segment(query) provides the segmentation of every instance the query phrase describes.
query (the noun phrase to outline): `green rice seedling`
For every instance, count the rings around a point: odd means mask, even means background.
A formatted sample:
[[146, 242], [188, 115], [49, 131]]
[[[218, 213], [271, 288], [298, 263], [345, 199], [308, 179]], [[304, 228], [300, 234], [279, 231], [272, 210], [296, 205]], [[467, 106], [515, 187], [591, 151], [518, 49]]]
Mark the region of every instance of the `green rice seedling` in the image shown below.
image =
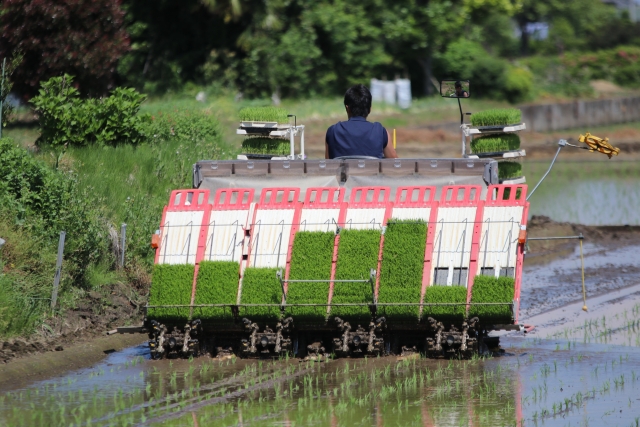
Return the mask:
[[[377, 269], [377, 265], [381, 233], [379, 230], [361, 230], [343, 229], [340, 234], [335, 280], [369, 280], [371, 269]], [[371, 285], [368, 281], [360, 283], [334, 283], [334, 287], [332, 303], [373, 303], [373, 298]], [[367, 322], [370, 318], [370, 312], [368, 306], [338, 306], [331, 308], [331, 316], [354, 322]]]
[[245, 139], [242, 143], [242, 152], [249, 154], [276, 155], [286, 155], [290, 154], [290, 141], [285, 139], [278, 139], [262, 137], [253, 137]]
[[252, 121], [269, 122], [288, 123], [288, 113], [285, 109], [271, 106], [267, 106], [263, 107], [248, 107], [242, 108], [239, 112], [239, 117], [241, 121]]
[[[282, 288], [280, 282], [276, 276], [276, 272], [280, 269], [272, 268], [262, 268], [250, 267], [245, 269], [242, 283], [241, 304], [282, 304]], [[240, 312], [242, 317], [246, 317], [254, 322], [267, 322], [272, 323], [275, 327], [275, 322], [280, 318], [281, 312], [280, 307], [272, 306], [270, 307], [242, 307]]]
[[[474, 278], [471, 303], [512, 303], [514, 296], [514, 279], [509, 277], [498, 277], [479, 275]], [[481, 323], [486, 324], [507, 324], [512, 323], [513, 318], [511, 305], [493, 305], [481, 306], [472, 304], [469, 313], [469, 317], [479, 317]]]
[[471, 117], [471, 124], [474, 126], [494, 126], [514, 124], [519, 124], [521, 121], [521, 112], [519, 109], [511, 108], [498, 108], [496, 109], [490, 109], [474, 113]]
[[[381, 268], [379, 294], [378, 303], [419, 303], [421, 292], [427, 229], [427, 224], [422, 220], [396, 220], [392, 219], [388, 221], [385, 235]], [[386, 316], [391, 316], [395, 319], [400, 318], [410, 321], [417, 321], [419, 317], [419, 306], [380, 306], [378, 311]]]
[[[336, 234], [332, 232], [311, 232], [299, 231], [295, 236], [292, 250], [289, 276], [289, 280], [328, 280], [323, 283], [289, 283], [287, 293], [287, 304], [305, 303], [314, 304], [326, 304], [328, 300], [329, 288], [329, 281], [331, 277], [332, 261]], [[296, 321], [325, 322], [327, 306], [318, 306], [314, 307], [289, 307], [286, 315], [293, 315]]]
[[[239, 278], [239, 263], [228, 261], [201, 261], [197, 278], [196, 289], [195, 304], [236, 304]], [[230, 307], [204, 307], [202, 308], [194, 308], [193, 316], [197, 318], [223, 320], [229, 321], [234, 319]]]
[[522, 176], [522, 164], [518, 162], [507, 161], [503, 162], [498, 162], [498, 173], [499, 179], [507, 179], [514, 178]]
[[[149, 305], [189, 305], [191, 301], [191, 294], [195, 265], [185, 264], [174, 265], [164, 264], [155, 264], [153, 270], [152, 283], [150, 292]], [[182, 308], [150, 308], [147, 315], [151, 319], [159, 319], [163, 320], [176, 319], [188, 319], [190, 309], [187, 306]]]
[[443, 305], [425, 306], [423, 309], [423, 318], [430, 317], [442, 322], [446, 327], [453, 323], [457, 325], [462, 323], [466, 315], [466, 309], [467, 291], [466, 287], [462, 286], [443, 286], [433, 285], [426, 288], [424, 299], [424, 303], [428, 303], [432, 304], [439, 303], [457, 303], [460, 305]]
[[476, 138], [473, 139], [470, 144], [471, 151], [474, 153], [481, 153], [502, 152], [520, 149], [520, 137], [516, 134], [512, 134], [502, 133], [504, 134], [487, 135]]

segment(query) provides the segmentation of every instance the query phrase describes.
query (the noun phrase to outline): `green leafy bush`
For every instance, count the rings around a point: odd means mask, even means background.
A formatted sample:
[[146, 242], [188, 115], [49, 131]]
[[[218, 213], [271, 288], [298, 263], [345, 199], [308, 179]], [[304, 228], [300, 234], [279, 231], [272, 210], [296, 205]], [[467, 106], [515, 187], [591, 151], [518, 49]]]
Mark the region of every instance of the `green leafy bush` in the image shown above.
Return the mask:
[[[514, 279], [510, 277], [499, 277], [479, 275], [474, 278], [474, 284], [472, 290], [471, 303], [512, 303], [514, 296]], [[509, 324], [513, 322], [513, 315], [511, 305], [497, 305], [479, 306], [471, 305], [469, 312], [469, 317], [479, 317], [481, 324]]]
[[[385, 234], [380, 279], [380, 284], [378, 302], [383, 303], [420, 303], [426, 242], [427, 224], [422, 220], [398, 220], [390, 219]], [[382, 306], [377, 310], [387, 316], [387, 320], [394, 320], [399, 318], [418, 321], [419, 306]]]
[[[199, 267], [196, 287], [195, 304], [236, 304], [239, 278], [239, 263], [228, 261], [202, 261]], [[228, 307], [204, 307], [202, 308], [194, 308], [193, 317], [196, 318], [222, 320], [233, 320], [231, 309]]]
[[507, 179], [514, 178], [522, 176], [522, 164], [518, 162], [508, 161], [503, 162], [499, 162], [498, 167], [498, 173], [499, 179]]
[[475, 138], [471, 141], [470, 146], [473, 153], [481, 153], [500, 152], [520, 149], [520, 137], [516, 134], [512, 134], [502, 133], [504, 134], [487, 135]]
[[171, 141], [181, 141], [187, 143], [198, 143], [203, 142], [214, 143], [218, 143], [220, 138], [221, 132], [219, 124], [215, 117], [200, 110], [181, 109], [177, 109], [173, 111], [161, 111], [147, 116], [141, 128], [145, 136], [149, 142], [163, 143]]
[[138, 114], [141, 104], [146, 97], [134, 89], [126, 88], [115, 88], [109, 97], [81, 99], [78, 90], [73, 87], [73, 77], [68, 75], [61, 77], [54, 77], [42, 83], [38, 95], [31, 100], [39, 117], [41, 135], [36, 144], [47, 144], [53, 146], [60, 146], [115, 145], [122, 143], [138, 144], [144, 141], [143, 123], [147, 120], [147, 116]]
[[519, 124], [521, 121], [521, 112], [519, 109], [511, 108], [497, 108], [495, 109], [490, 109], [475, 113], [471, 117], [471, 124], [474, 126], [493, 126], [500, 125]]
[[265, 107], [248, 107], [242, 108], [239, 112], [240, 121], [260, 121], [269, 122], [288, 123], [288, 112], [281, 108], [270, 106]]
[[[195, 266], [190, 264], [180, 264], [176, 265], [162, 264], [156, 264], [154, 266], [149, 299], [149, 305], [189, 305], [191, 302], [191, 295]], [[190, 307], [183, 307], [181, 308], [152, 308], [148, 310], [147, 318], [152, 319], [166, 321], [179, 321], [189, 319]]]
[[425, 306], [423, 309], [423, 318], [431, 317], [443, 323], [447, 327], [452, 324], [460, 325], [464, 320], [466, 316], [467, 288], [463, 286], [443, 286], [434, 285], [427, 287], [423, 303], [462, 303], [459, 305], [445, 305]]
[[[342, 229], [340, 235], [335, 280], [368, 280], [370, 276], [370, 269], [377, 269], [381, 232], [377, 230], [360, 230]], [[371, 304], [373, 300], [372, 290], [370, 282], [362, 283], [334, 283], [334, 288], [332, 300], [332, 304], [347, 303], [362, 303]], [[333, 317], [339, 317], [347, 321], [367, 322], [370, 318], [370, 311], [368, 306], [332, 306], [330, 314]]]
[[[241, 304], [282, 304], [282, 287], [279, 280], [276, 276], [277, 268], [260, 268], [250, 267], [245, 269], [242, 283], [241, 300]], [[240, 311], [241, 317], [245, 317], [254, 322], [262, 322], [269, 323], [273, 328], [281, 315], [280, 307], [271, 306], [273, 307], [242, 307]]]
[[509, 66], [506, 70], [505, 75], [503, 91], [507, 100], [511, 103], [521, 102], [530, 99], [533, 89], [533, 75], [528, 69], [514, 66]]
[[242, 143], [242, 152], [249, 154], [259, 154], [286, 155], [290, 154], [290, 140], [278, 139], [255, 137], [257, 138], [247, 138]]
[[[329, 291], [329, 281], [331, 277], [333, 250], [334, 252], [335, 232], [312, 232], [298, 231], [295, 236], [292, 251], [289, 276], [289, 280], [328, 280], [323, 283], [289, 283], [287, 293], [287, 304], [298, 304], [302, 303], [315, 304], [327, 304]], [[327, 316], [327, 305], [312, 307], [292, 307], [287, 309], [287, 315], [293, 315], [296, 321], [323, 323]]]

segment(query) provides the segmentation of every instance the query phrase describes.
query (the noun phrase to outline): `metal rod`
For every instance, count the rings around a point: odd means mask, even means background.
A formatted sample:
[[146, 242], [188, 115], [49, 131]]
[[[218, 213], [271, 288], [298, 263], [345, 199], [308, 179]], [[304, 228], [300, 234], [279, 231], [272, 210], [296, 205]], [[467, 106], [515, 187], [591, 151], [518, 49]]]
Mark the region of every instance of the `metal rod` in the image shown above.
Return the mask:
[[577, 236], [569, 236], [549, 237], [536, 237], [532, 238], [530, 237], [526, 239], [528, 240], [553, 240], [572, 239], [576, 239], [583, 240], [584, 236], [581, 234]]
[[[281, 307], [283, 304], [197, 304], [191, 305], [186, 304], [182, 305], [149, 305], [144, 308], [183, 308], [192, 307], [196, 308], [215, 307]], [[503, 303], [376, 303], [376, 305], [381, 306], [448, 306], [485, 305], [489, 306], [498, 305], [512, 305], [514, 302], [507, 302]], [[370, 303], [353, 303], [319, 304], [312, 304], [303, 303], [299, 304], [287, 304], [288, 307], [309, 307], [318, 306], [322, 307], [333, 306], [352, 306], [363, 307], [373, 305]]]
[[580, 249], [581, 265], [582, 279], [582, 283], [583, 299], [584, 303], [583, 307], [583, 311], [587, 311], [586, 298], [585, 277], [584, 270], [583, 244], [583, 237], [581, 233], [580, 235]]
[[2, 134], [3, 112], [3, 99], [5, 75], [5, 70], [6, 58], [3, 59], [2, 68], [2, 75], [0, 85], [0, 138], [2, 138]]
[[56, 265], [51, 301], [51, 309], [55, 308], [57, 302], [58, 290], [61, 276], [61, 272], [63, 256], [66, 233], [65, 231], [61, 231], [60, 233], [58, 249]]
[[126, 223], [122, 223], [121, 228], [121, 247], [120, 268], [124, 268], [125, 262], [125, 255], [126, 235], [126, 229], [127, 225]]
[[282, 297], [283, 301], [282, 305], [286, 305], [286, 293], [284, 284], [285, 282], [282, 277], [282, 269], [281, 269], [276, 272], [276, 276], [280, 282], [282, 290]]
[[536, 190], [544, 180], [550, 172], [561, 150], [567, 143], [567, 141], [563, 139], [560, 139], [558, 143], [559, 146], [557, 151], [547, 171], [536, 185], [529, 195], [528, 195], [526, 200], [528, 201]]
[[284, 282], [289, 283], [325, 283], [329, 282], [336, 283], [366, 283], [370, 282], [370, 279], [366, 280], [332, 280], [329, 279], [325, 280], [284, 280]]

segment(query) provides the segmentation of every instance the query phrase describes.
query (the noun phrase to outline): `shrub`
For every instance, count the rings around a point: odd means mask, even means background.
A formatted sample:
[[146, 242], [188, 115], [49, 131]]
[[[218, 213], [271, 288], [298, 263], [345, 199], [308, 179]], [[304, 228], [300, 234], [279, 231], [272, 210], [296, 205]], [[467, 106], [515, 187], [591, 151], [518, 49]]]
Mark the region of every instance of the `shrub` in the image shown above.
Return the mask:
[[248, 107], [242, 108], [239, 112], [240, 121], [256, 121], [269, 122], [288, 123], [288, 112], [281, 108], [269, 106], [267, 107]]
[[[301, 231], [296, 233], [292, 250], [289, 278], [291, 280], [328, 280], [324, 283], [289, 283], [287, 293], [287, 304], [305, 303], [312, 304], [328, 304], [329, 282], [331, 275], [335, 236], [334, 232], [309, 232]], [[296, 321], [322, 323], [327, 319], [327, 305], [312, 307], [292, 307], [287, 309], [287, 315], [293, 315]]]
[[151, 142], [162, 143], [176, 140], [195, 143], [204, 142], [219, 142], [221, 132], [219, 124], [215, 117], [200, 110], [178, 109], [169, 112], [160, 111], [145, 118], [145, 120], [141, 128], [147, 140]]
[[257, 138], [247, 138], [242, 143], [242, 152], [249, 154], [263, 154], [286, 155], [290, 154], [290, 140], [265, 138], [255, 137]]
[[[426, 242], [427, 224], [422, 220], [395, 220], [391, 219], [388, 223], [385, 235], [380, 277], [380, 284], [378, 300], [381, 303], [420, 303]], [[419, 319], [419, 306], [381, 306], [378, 310], [390, 319], [402, 318], [415, 321]]]
[[[282, 304], [282, 287], [279, 280], [276, 276], [277, 268], [260, 268], [250, 267], [245, 269], [242, 282], [241, 299], [241, 304]], [[245, 317], [254, 322], [258, 322], [271, 323], [273, 327], [281, 316], [281, 312], [280, 307], [271, 306], [273, 307], [242, 307], [240, 313], [241, 317]]]
[[[153, 269], [153, 273], [149, 299], [149, 305], [189, 305], [191, 302], [191, 295], [195, 266], [190, 264], [180, 264], [176, 265], [162, 264], [156, 264]], [[181, 308], [152, 308], [148, 310], [147, 318], [164, 321], [179, 321], [189, 319], [190, 308], [186, 307]]]
[[473, 114], [471, 117], [471, 124], [474, 126], [491, 126], [515, 124], [519, 124], [521, 121], [521, 112], [519, 109], [511, 108], [498, 108], [481, 111]]
[[[509, 277], [499, 277], [479, 275], [474, 278], [474, 284], [472, 290], [471, 303], [512, 303], [514, 296], [514, 279]], [[471, 305], [469, 312], [469, 317], [479, 317], [481, 324], [509, 324], [513, 322], [512, 306], [508, 305], [497, 305], [479, 306]]]
[[[377, 269], [381, 232], [377, 230], [360, 230], [342, 229], [340, 235], [335, 280], [367, 280], [370, 276], [370, 269]], [[362, 303], [371, 304], [373, 300], [372, 290], [370, 282], [362, 283], [334, 283], [334, 288], [332, 300], [332, 304], [347, 303]], [[368, 306], [332, 306], [330, 314], [333, 317], [339, 317], [344, 320], [362, 322], [367, 322], [370, 318], [370, 312]]]
[[39, 117], [41, 134], [36, 144], [48, 144], [54, 146], [63, 146], [68, 145], [83, 146], [95, 144], [100, 145], [116, 145], [122, 143], [138, 144], [145, 140], [142, 128], [147, 116], [137, 114], [142, 102], [146, 97], [133, 89], [117, 88], [113, 90], [111, 96], [99, 99], [91, 98], [84, 100], [80, 98], [78, 90], [73, 87], [73, 77], [68, 75], [61, 77], [54, 77], [42, 83], [38, 95], [31, 100]]
[[504, 91], [506, 99], [511, 103], [521, 102], [530, 99], [533, 88], [533, 76], [531, 72], [524, 68], [509, 66], [505, 74]]
[[60, 231], [66, 231], [65, 253], [66, 271], [77, 286], [83, 284], [87, 266], [108, 257], [108, 240], [101, 219], [102, 211], [90, 201], [90, 194], [87, 190], [81, 191], [78, 187], [77, 178], [74, 174], [55, 171], [29, 154], [26, 150], [16, 145], [8, 138], [2, 138], [0, 142], [0, 207], [16, 223], [26, 228], [36, 237], [42, 238], [47, 245], [57, 246]]
[[522, 164], [518, 162], [508, 161], [499, 162], [498, 167], [498, 173], [499, 179], [507, 179], [514, 178], [522, 176]]
[[434, 285], [427, 287], [423, 303], [463, 303], [459, 305], [445, 305], [425, 306], [423, 309], [423, 318], [431, 317], [443, 323], [447, 327], [452, 324], [459, 325], [463, 322], [466, 316], [466, 305], [464, 305], [467, 301], [467, 291], [466, 287], [460, 286], [443, 286]]
[[[202, 261], [199, 267], [196, 287], [195, 304], [236, 304], [239, 280], [239, 263], [227, 261]], [[222, 320], [233, 320], [231, 309], [228, 307], [204, 307], [202, 308], [194, 308], [193, 317], [196, 318]]]
[[475, 138], [471, 141], [470, 146], [473, 153], [479, 153], [500, 152], [520, 149], [520, 137], [516, 134], [510, 134], [504, 133], [502, 134], [487, 135]]

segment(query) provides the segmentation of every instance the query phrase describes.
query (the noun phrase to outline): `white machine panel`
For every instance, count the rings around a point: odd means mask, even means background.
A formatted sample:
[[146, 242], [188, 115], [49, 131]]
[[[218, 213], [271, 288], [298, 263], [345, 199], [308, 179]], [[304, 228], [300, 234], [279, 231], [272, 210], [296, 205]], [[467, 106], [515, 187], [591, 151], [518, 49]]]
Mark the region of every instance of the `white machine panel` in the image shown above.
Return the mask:
[[209, 223], [207, 229], [207, 236], [203, 261], [233, 261], [240, 262], [242, 259], [242, 253], [244, 234], [244, 229], [247, 224], [249, 210], [212, 210]]
[[386, 209], [382, 207], [380, 208], [365, 208], [347, 209], [345, 224], [345, 229], [380, 229], [383, 225], [384, 217]]
[[295, 213], [295, 209], [257, 209], [255, 222], [252, 226], [252, 231], [251, 252], [248, 266], [253, 267], [258, 267], [273, 268], [280, 267], [284, 268], [286, 264], [292, 225]]
[[302, 209], [300, 221], [300, 225], [298, 231], [323, 231], [321, 232], [335, 231], [337, 227], [339, 217], [340, 209], [336, 208], [334, 209]]
[[165, 222], [161, 225], [162, 231], [160, 249], [160, 253], [158, 261], [159, 264], [195, 264], [199, 238], [204, 211], [166, 211]]
[[[474, 224], [477, 207], [439, 207], [435, 233], [432, 260], [433, 270], [431, 276], [431, 284], [461, 285], [466, 286], [466, 278], [470, 260]], [[446, 284], [442, 279], [443, 269], [447, 269]]]
[[493, 273], [498, 277], [502, 269], [515, 268], [517, 255], [517, 243], [520, 226], [523, 214], [523, 206], [485, 206], [483, 213], [483, 220], [479, 246], [478, 271], [474, 274], [481, 274], [482, 269], [493, 269]]

